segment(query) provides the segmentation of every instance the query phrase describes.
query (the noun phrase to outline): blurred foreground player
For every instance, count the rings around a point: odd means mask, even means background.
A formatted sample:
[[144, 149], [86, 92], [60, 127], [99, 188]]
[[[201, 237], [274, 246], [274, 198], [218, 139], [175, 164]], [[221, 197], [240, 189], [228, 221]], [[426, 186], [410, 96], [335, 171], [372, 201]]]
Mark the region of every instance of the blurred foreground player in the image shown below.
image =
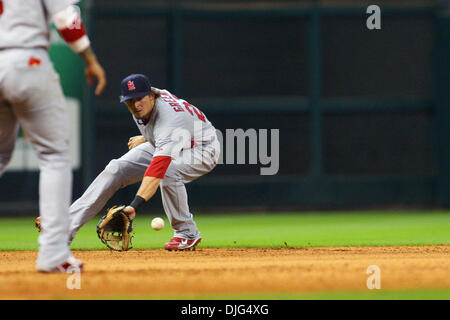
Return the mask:
[[58, 75], [54, 70], [48, 54], [51, 20], [70, 47], [84, 59], [86, 66], [85, 72], [90, 85], [93, 77], [98, 81], [95, 93], [100, 95], [106, 83], [104, 70], [98, 62], [90, 47], [90, 42], [81, 21], [78, 8], [73, 6], [79, 0], [0, 0], [0, 177], [3, 173], [12, 156], [20, 123], [38, 157], [40, 170], [39, 187], [39, 210], [41, 218], [42, 232], [39, 237], [39, 252], [36, 264], [37, 270], [43, 272], [73, 272], [74, 268], [82, 269], [82, 262], [73, 257], [68, 244], [69, 230], [69, 208], [72, 191], [72, 173], [69, 149], [69, 131], [70, 121]]

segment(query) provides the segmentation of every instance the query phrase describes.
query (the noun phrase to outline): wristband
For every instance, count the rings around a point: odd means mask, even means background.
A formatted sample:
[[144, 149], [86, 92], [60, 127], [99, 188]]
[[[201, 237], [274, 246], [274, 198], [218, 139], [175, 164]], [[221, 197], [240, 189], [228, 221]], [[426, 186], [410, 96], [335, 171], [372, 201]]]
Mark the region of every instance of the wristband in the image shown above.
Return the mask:
[[145, 203], [147, 201], [143, 198], [137, 195], [136, 195], [134, 199], [129, 206], [133, 207], [135, 209], [136, 213], [140, 207], [141, 208]]

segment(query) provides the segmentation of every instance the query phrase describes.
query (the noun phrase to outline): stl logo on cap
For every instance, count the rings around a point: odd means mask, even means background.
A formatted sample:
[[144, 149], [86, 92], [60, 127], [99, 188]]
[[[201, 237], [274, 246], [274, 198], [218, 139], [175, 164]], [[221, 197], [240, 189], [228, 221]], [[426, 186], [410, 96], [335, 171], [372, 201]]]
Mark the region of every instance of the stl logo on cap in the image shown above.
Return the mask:
[[128, 81], [127, 83], [129, 91], [130, 90], [135, 90], [136, 88], [133, 81]]

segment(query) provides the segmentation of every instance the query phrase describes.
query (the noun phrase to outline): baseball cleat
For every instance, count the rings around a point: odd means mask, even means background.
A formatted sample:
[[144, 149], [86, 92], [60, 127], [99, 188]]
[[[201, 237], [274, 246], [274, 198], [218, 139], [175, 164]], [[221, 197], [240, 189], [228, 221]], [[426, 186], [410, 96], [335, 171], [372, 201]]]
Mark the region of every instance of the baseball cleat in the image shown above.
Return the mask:
[[51, 269], [38, 269], [39, 272], [50, 273], [71, 273], [82, 272], [83, 270], [83, 263], [82, 261], [77, 259], [72, 256], [70, 256], [66, 262], [55, 267]]
[[35, 220], [35, 226], [38, 230], [38, 232], [41, 232], [42, 228], [41, 227], [41, 218], [39, 217], [38, 216]]
[[195, 250], [195, 248], [201, 241], [201, 237], [196, 238], [191, 240], [177, 237], [175, 237], [165, 244], [164, 249], [171, 251], [191, 250]]

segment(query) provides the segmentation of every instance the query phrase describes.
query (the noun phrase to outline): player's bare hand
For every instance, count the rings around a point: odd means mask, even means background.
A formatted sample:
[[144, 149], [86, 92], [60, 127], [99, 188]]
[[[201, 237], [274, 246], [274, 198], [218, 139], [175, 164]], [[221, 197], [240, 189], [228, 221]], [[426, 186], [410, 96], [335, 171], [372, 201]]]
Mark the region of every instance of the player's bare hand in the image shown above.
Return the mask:
[[129, 139], [128, 146], [129, 150], [130, 150], [147, 141], [145, 137], [141, 136], [134, 136]]
[[96, 56], [90, 46], [79, 54], [85, 62], [86, 67], [85, 69], [85, 73], [89, 87], [93, 85], [93, 78], [97, 78], [97, 85], [95, 91], [95, 95], [100, 95], [104, 89], [106, 85], [106, 79], [105, 72], [103, 68], [98, 61]]
[[85, 69], [85, 73], [89, 87], [93, 85], [93, 78], [97, 78], [97, 85], [95, 91], [95, 95], [100, 95], [104, 89], [106, 85], [106, 79], [105, 72], [103, 68], [98, 62], [99, 61], [95, 60], [87, 64]]
[[128, 214], [131, 220], [135, 219], [136, 213], [134, 208], [130, 206], [126, 206], [123, 210], [124, 212]]

